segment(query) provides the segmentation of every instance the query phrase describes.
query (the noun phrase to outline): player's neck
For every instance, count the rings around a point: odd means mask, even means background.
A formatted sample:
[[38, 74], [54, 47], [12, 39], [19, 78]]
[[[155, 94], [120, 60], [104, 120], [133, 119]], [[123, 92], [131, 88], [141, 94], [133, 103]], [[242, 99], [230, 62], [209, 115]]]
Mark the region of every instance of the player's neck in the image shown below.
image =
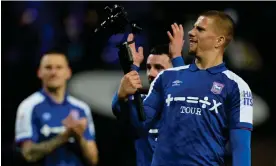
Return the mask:
[[62, 87], [54, 89], [50, 89], [46, 87], [44, 87], [45, 92], [49, 95], [52, 99], [53, 100], [57, 103], [62, 103], [64, 101], [65, 97], [65, 89], [67, 88], [63, 87]]
[[222, 63], [223, 63], [223, 53], [217, 53], [211, 52], [209, 53], [205, 53], [204, 56], [197, 57], [195, 61], [195, 63], [199, 69], [207, 69], [218, 65]]

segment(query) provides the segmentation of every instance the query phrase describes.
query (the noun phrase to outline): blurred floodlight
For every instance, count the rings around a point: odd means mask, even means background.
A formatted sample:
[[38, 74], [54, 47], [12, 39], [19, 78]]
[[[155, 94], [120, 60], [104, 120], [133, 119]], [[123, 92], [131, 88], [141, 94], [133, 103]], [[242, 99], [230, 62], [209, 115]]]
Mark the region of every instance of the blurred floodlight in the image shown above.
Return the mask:
[[27, 25], [25, 24], [30, 24], [32, 23], [37, 19], [38, 13], [37, 9], [33, 8], [28, 8], [22, 13], [21, 22], [21, 23]]
[[228, 55], [229, 61], [232, 66], [237, 69], [250, 70], [254, 71], [259, 70], [262, 66], [263, 64], [261, 56], [257, 50], [251, 43], [247, 42], [244, 40], [237, 38], [237, 40], [232, 41], [228, 47], [226, 51], [227, 55]]

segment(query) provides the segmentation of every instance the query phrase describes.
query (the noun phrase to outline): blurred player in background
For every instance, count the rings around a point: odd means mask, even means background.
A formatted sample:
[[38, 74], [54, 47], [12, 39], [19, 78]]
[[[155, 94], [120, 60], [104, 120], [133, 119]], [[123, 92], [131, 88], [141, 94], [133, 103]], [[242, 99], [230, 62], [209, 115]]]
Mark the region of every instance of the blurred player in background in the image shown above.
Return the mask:
[[[149, 83], [151, 83], [160, 72], [166, 69], [179, 66], [183, 66], [184, 62], [181, 53], [182, 48], [184, 43], [183, 38], [184, 33], [183, 28], [180, 32], [175, 30], [179, 28], [176, 23], [172, 28], [174, 36], [171, 40], [169, 44], [157, 46], [151, 50], [149, 57], [147, 59], [147, 74]], [[140, 122], [136, 121], [137, 117], [131, 117], [131, 123], [134, 128], [136, 134], [135, 143], [137, 166], [150, 166], [152, 161], [152, 156], [157, 143], [158, 132], [162, 125], [161, 114], [155, 119], [155, 121], [150, 129], [145, 131], [141, 128], [139, 124]], [[112, 104], [112, 110], [119, 120], [123, 114], [126, 114], [130, 111], [128, 105], [129, 104], [134, 105], [133, 100], [127, 92], [127, 90], [131, 84], [130, 81], [137, 81], [139, 77], [138, 72], [140, 65], [144, 59], [142, 46], [138, 48], [138, 52], [136, 52], [136, 47], [134, 42], [130, 46], [134, 60], [133, 65], [133, 71], [127, 74], [122, 78], [120, 86], [118, 92], [115, 93]], [[129, 42], [135, 39], [131, 33], [128, 37], [128, 42]], [[145, 98], [145, 93], [141, 98]]]
[[33, 163], [40, 163], [46, 166], [68, 166], [77, 165], [79, 166], [86, 165], [85, 163], [96, 165], [98, 161], [98, 152], [95, 140], [95, 134], [94, 125], [90, 109], [88, 105], [82, 101], [75, 98], [69, 95], [66, 90], [66, 85], [71, 76], [71, 71], [66, 56], [62, 53], [55, 51], [45, 53], [41, 60], [38, 72], [38, 76], [42, 81], [42, 89], [34, 93], [22, 101], [17, 110], [15, 134], [17, 145], [21, 146], [21, 151], [26, 161]]
[[[170, 165], [177, 166], [181, 166], [185, 165], [194, 166], [202, 165], [207, 166], [220, 166], [225, 165], [226, 143], [230, 140], [233, 166], [251, 166], [251, 131], [253, 127], [252, 121], [253, 115], [253, 100], [251, 91], [248, 85], [244, 80], [234, 73], [227, 69], [223, 61], [224, 50], [233, 37], [234, 25], [232, 19], [227, 15], [222, 12], [216, 11], [209, 11], [200, 15], [193, 28], [189, 33], [189, 53], [195, 55], [195, 61], [193, 64], [166, 70], [160, 73], [152, 83], [148, 94], [144, 101], [144, 108], [147, 118], [143, 126], [150, 129], [151, 123], [162, 111], [164, 123], [159, 133], [158, 143], [153, 156], [152, 166], [165, 166]], [[129, 94], [134, 94], [136, 90], [142, 86], [140, 82], [139, 78], [134, 78], [127, 90]], [[135, 107], [132, 107], [132, 114], [136, 113]], [[172, 35], [168, 32], [171, 39]]]

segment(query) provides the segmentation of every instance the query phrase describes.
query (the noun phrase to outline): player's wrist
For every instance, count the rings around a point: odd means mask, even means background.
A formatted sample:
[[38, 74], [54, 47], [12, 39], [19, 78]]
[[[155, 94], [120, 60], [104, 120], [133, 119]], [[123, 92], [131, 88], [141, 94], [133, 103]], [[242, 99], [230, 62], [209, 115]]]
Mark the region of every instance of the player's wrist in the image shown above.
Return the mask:
[[67, 142], [70, 137], [72, 134], [72, 132], [68, 130], [66, 130], [66, 131], [62, 133], [58, 136], [59, 140], [63, 143]]
[[181, 52], [177, 52], [175, 53], [171, 53], [171, 58], [173, 59], [179, 57], [181, 57]]
[[131, 69], [136, 71], [139, 72], [140, 66], [138, 66], [134, 64], [132, 64], [131, 67]]
[[137, 62], [133, 62], [133, 66], [134, 65], [138, 67], [140, 67], [140, 64], [142, 63]]
[[128, 97], [127, 93], [122, 89], [124, 88], [119, 88], [118, 95], [118, 99], [121, 100], [127, 99], [127, 95]]
[[74, 133], [74, 138], [79, 141], [83, 139], [83, 135], [78, 133]]
[[75, 138], [76, 140], [81, 143], [85, 141], [86, 141], [86, 140], [83, 135], [77, 134], [76, 133]]

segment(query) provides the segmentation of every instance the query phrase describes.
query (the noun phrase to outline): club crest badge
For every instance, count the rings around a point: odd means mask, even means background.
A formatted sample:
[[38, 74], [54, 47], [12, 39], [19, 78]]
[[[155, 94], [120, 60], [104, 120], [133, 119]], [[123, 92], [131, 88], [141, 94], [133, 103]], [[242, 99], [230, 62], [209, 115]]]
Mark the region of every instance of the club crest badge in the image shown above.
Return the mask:
[[79, 118], [79, 112], [76, 110], [71, 110], [71, 112], [73, 119], [78, 120]]
[[224, 87], [224, 84], [219, 83], [217, 82], [213, 82], [213, 87], [212, 85], [211, 91], [215, 94], [221, 94], [222, 91]]
[[51, 114], [49, 112], [45, 112], [44, 114], [43, 112], [42, 118], [46, 121], [50, 120], [51, 118]]

